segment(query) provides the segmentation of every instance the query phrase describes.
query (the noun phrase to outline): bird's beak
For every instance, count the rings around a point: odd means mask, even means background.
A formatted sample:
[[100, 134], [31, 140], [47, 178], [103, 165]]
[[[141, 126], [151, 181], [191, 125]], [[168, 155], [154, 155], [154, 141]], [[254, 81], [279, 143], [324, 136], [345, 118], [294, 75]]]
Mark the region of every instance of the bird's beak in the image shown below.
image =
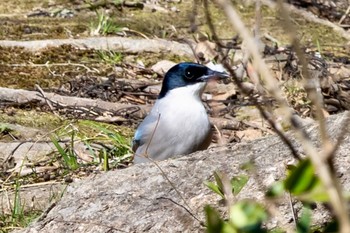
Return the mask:
[[202, 76], [198, 79], [201, 81], [207, 82], [207, 81], [215, 79], [216, 80], [229, 78], [230, 77], [229, 74], [225, 73], [226, 72], [221, 72], [217, 71], [209, 70], [207, 74], [203, 76]]

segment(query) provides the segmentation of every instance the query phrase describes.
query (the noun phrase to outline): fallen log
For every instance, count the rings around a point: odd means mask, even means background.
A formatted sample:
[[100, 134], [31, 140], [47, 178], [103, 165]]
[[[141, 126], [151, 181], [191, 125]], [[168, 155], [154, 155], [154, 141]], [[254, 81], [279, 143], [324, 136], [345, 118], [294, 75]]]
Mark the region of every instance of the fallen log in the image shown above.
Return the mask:
[[[131, 118], [136, 119], [143, 119], [151, 109], [151, 105], [138, 105], [114, 103], [101, 100], [76, 97], [64, 96], [53, 93], [44, 93], [41, 89], [41, 92], [19, 89], [1, 88], [0, 86], [0, 102], [4, 102], [20, 104], [34, 103], [40, 105], [49, 105], [52, 111], [61, 108], [71, 108], [79, 110], [82, 109], [93, 112], [110, 112], [110, 116], [106, 117], [96, 113], [93, 119], [97, 121], [110, 122], [121, 122]], [[211, 117], [210, 119], [212, 123], [220, 129], [238, 130], [240, 126], [240, 122], [235, 120], [215, 117]]]
[[31, 91], [20, 89], [0, 88], [0, 101], [5, 102], [17, 103], [18, 104], [35, 103], [43, 105], [48, 104], [52, 105], [53, 103], [59, 107], [72, 107], [78, 109], [82, 107], [91, 110], [95, 108], [104, 111], [110, 111], [117, 114], [120, 113], [120, 116], [126, 117], [131, 115], [137, 118], [143, 118], [149, 110], [149, 106], [143, 106], [141, 107], [137, 105], [115, 103], [104, 101], [97, 99], [93, 99], [83, 98], [64, 96], [53, 93], [40, 93], [35, 91]]
[[182, 44], [174, 41], [170, 41], [162, 39], [138, 39], [119, 37], [89, 37], [91, 38], [73, 39], [56, 39], [44, 40], [22, 41], [18, 41], [4, 40], [0, 41], [0, 46], [7, 47], [22, 47], [30, 51], [37, 51], [49, 47], [58, 47], [64, 45], [71, 45], [79, 49], [113, 50], [116, 50], [122, 52], [135, 54], [140, 53], [169, 53], [187, 57], [192, 59], [194, 58], [192, 50], [188, 44]]

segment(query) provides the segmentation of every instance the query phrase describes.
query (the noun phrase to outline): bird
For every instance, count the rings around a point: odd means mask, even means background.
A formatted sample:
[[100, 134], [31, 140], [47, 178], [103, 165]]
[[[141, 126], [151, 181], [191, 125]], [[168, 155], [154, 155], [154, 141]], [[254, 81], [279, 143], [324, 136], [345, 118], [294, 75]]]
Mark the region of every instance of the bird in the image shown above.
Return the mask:
[[164, 160], [179, 155], [187, 155], [196, 151], [207, 149], [211, 143], [212, 135], [212, 126], [205, 108], [202, 101], [201, 97], [208, 81], [214, 79], [221, 79], [229, 77], [227, 73], [223, 72], [215, 71], [203, 65], [189, 62], [182, 62], [169, 69], [163, 80], [161, 90], [157, 99], [150, 112], [138, 126], [132, 141], [132, 148], [134, 152], [134, 164], [148, 162], [152, 160]]

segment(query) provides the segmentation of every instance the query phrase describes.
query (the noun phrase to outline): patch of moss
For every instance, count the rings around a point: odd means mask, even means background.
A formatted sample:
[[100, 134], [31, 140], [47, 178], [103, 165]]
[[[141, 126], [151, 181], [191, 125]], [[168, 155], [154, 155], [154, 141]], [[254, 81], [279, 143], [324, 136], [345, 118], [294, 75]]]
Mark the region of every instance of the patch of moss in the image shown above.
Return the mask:
[[48, 130], [51, 130], [56, 128], [62, 125], [64, 121], [63, 121], [58, 117], [55, 115], [51, 113], [42, 112], [38, 112], [34, 110], [29, 110], [29, 111], [17, 109], [13, 111], [12, 110], [11, 114], [0, 112], [0, 122], [5, 123], [18, 124], [24, 126], [36, 128], [40, 128]]
[[[15, 88], [33, 89], [35, 84], [37, 84], [43, 88], [50, 88], [59, 87], [61, 84], [73, 79], [77, 76], [82, 75], [88, 75], [91, 69], [95, 68], [99, 71], [99, 75], [104, 76], [111, 72], [112, 67], [101, 63], [101, 61], [94, 50], [80, 50], [68, 45], [64, 45], [56, 48], [50, 47], [39, 52], [33, 53], [27, 51], [21, 48], [10, 48], [0, 47], [0, 52], [2, 55], [0, 58], [0, 86]], [[85, 64], [86, 67], [80, 66]]]

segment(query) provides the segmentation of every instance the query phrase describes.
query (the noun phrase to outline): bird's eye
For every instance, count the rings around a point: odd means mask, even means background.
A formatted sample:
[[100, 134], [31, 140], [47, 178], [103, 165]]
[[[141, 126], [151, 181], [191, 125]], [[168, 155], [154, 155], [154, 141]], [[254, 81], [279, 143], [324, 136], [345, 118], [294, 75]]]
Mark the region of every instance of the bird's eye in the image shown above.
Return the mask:
[[188, 79], [192, 79], [194, 77], [194, 73], [189, 70], [186, 70], [185, 73], [185, 77]]

